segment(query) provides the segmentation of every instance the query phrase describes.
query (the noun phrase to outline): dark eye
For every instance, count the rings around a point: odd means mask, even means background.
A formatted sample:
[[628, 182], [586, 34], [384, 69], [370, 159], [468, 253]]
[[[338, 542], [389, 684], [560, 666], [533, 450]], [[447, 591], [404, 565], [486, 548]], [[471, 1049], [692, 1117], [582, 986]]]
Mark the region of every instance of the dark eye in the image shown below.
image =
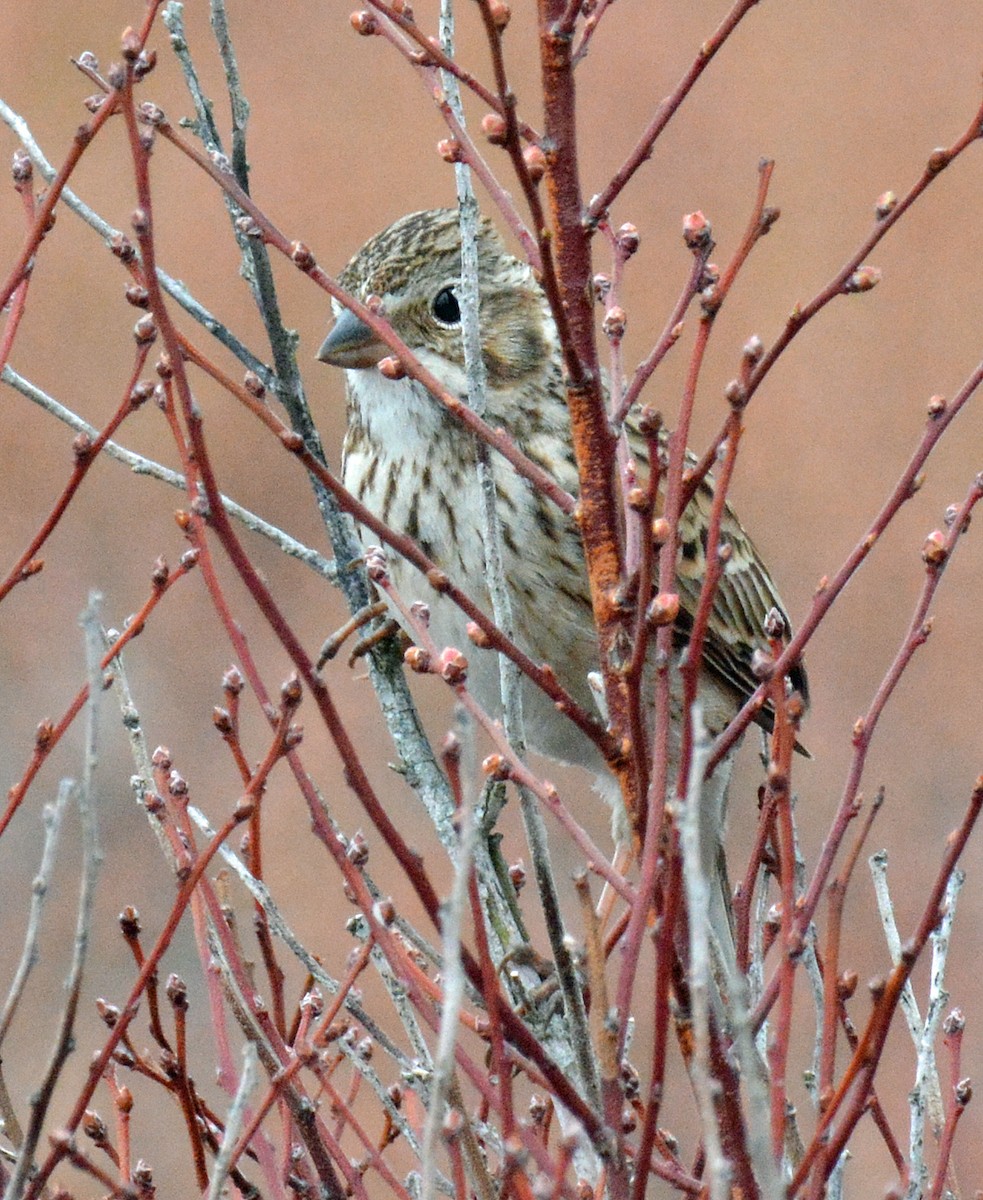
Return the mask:
[[452, 287], [445, 287], [435, 297], [432, 304], [432, 311], [435, 318], [443, 324], [448, 325], [457, 325], [460, 321], [461, 315], [457, 298]]

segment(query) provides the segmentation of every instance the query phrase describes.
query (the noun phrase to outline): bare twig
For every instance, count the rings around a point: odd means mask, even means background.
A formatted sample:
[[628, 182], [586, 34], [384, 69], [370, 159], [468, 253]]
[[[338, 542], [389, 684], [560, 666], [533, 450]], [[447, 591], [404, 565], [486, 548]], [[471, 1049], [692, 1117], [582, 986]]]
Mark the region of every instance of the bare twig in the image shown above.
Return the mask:
[[82, 831], [82, 866], [72, 959], [65, 985], [66, 996], [51, 1054], [39, 1084], [31, 1098], [30, 1115], [6, 1195], [19, 1200], [35, 1165], [34, 1158], [53, 1093], [72, 1048], [83, 977], [91, 936], [96, 883], [102, 860], [99, 842], [94, 775], [97, 764], [97, 741], [98, 713], [102, 690], [101, 666], [102, 636], [98, 614], [101, 597], [93, 594], [81, 619], [84, 633], [87, 671], [89, 678], [86, 735], [81, 783], [73, 791], [78, 804]]

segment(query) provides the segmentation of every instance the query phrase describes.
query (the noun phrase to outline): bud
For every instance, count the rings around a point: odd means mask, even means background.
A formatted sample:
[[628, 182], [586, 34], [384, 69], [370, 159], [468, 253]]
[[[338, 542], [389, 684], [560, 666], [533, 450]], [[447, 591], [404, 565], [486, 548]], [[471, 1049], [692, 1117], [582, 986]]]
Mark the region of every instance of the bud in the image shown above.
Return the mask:
[[702, 272], [699, 287], [702, 292], [712, 287], [719, 282], [720, 276], [720, 268], [715, 262], [706, 263]]
[[367, 548], [365, 556], [365, 564], [367, 573], [372, 581], [381, 584], [388, 583], [388, 562], [385, 552], [381, 547], [376, 546]]
[[467, 679], [468, 662], [464, 655], [454, 647], [446, 647], [439, 655], [435, 665], [435, 669], [447, 683], [453, 686], [463, 684]]
[[157, 335], [156, 326], [153, 318], [149, 313], [137, 321], [134, 326], [133, 331], [134, 338], [138, 345], [148, 345], [153, 343]]
[[539, 145], [530, 145], [523, 150], [523, 158], [531, 180], [535, 183], [539, 183], [546, 171], [546, 157]]
[[662, 413], [651, 404], [645, 404], [638, 415], [638, 430], [645, 438], [656, 438], [663, 424]]
[[220, 706], [215, 706], [213, 709], [212, 718], [214, 727], [223, 737], [231, 735], [234, 730], [234, 726], [228, 710]]
[[25, 150], [19, 148], [14, 152], [12, 160], [12, 176], [15, 184], [29, 184], [32, 178], [33, 170], [31, 161]]
[[637, 229], [632, 223], [625, 223], [618, 230], [615, 236], [618, 248], [623, 258], [627, 259], [637, 252], [640, 244], [640, 237]]
[[646, 619], [650, 625], [656, 628], [673, 624], [679, 615], [680, 607], [679, 595], [671, 593], [658, 593], [650, 602], [646, 612]]
[[84, 1134], [93, 1141], [97, 1143], [105, 1143], [107, 1135], [107, 1128], [103, 1119], [93, 1110], [86, 1110], [81, 1121]]
[[481, 124], [482, 131], [489, 142], [493, 145], [505, 145], [507, 130], [507, 122], [499, 113], [487, 113], [482, 119]]
[[627, 324], [627, 315], [624, 309], [616, 305], [609, 308], [603, 320], [602, 325], [605, 334], [611, 342], [617, 345], [622, 340]]
[[307, 271], [312, 269], [316, 265], [316, 261], [312, 252], [307, 245], [299, 241], [293, 241], [290, 246], [290, 256], [293, 262], [302, 270]]
[[431, 659], [429, 654], [425, 649], [415, 646], [410, 646], [404, 653], [404, 661], [409, 668], [416, 673], [427, 673], [430, 669]]
[[494, 753], [489, 755], [482, 761], [481, 768], [483, 773], [490, 779], [496, 781], [503, 781], [509, 778], [510, 772], [509, 764], [502, 754]]
[[860, 293], [871, 290], [880, 282], [882, 275], [881, 270], [875, 266], [863, 265], [856, 270], [846, 281], [843, 287], [844, 294]]
[[878, 221], [882, 221], [894, 210], [897, 205], [897, 195], [892, 191], [888, 190], [881, 194], [877, 199], [875, 206], [875, 216]]
[[265, 385], [259, 375], [255, 372], [251, 370], [247, 370], [244, 375], [243, 380], [243, 386], [247, 393], [257, 399], [263, 399], [266, 390]]
[[386, 378], [395, 381], [404, 378], [406, 373], [404, 366], [398, 358], [394, 356], [386, 356], [376, 365], [380, 373]]
[[145, 49], [141, 51], [136, 60], [133, 67], [134, 78], [139, 81], [149, 74], [155, 68], [157, 61], [157, 52], [153, 49], [147, 50]]
[[456, 139], [452, 138], [441, 139], [437, 144], [437, 152], [444, 161], [450, 163], [455, 163], [460, 162], [462, 158], [460, 142]]
[[303, 694], [299, 678], [296, 673], [292, 673], [281, 685], [280, 692], [281, 702], [286, 709], [295, 709], [301, 702]]
[[965, 1026], [965, 1016], [962, 1010], [957, 1007], [952, 1010], [945, 1019], [943, 1023], [943, 1033], [945, 1037], [951, 1037], [962, 1032]]
[[784, 616], [777, 607], [771, 607], [766, 615], [764, 626], [765, 633], [770, 639], [777, 640], [782, 638], [786, 635], [787, 627]]
[[377, 32], [378, 24], [374, 15], [365, 10], [351, 12], [349, 20], [351, 25], [355, 32], [361, 36], [371, 36]]
[[168, 978], [165, 989], [167, 997], [176, 1010], [187, 1011], [189, 1004], [186, 984], [182, 978], [173, 972]]
[[156, 386], [151, 380], [140, 380], [133, 387], [130, 394], [130, 404], [134, 409], [139, 407], [145, 403], [153, 395]]
[[131, 27], [127, 26], [124, 30], [121, 37], [121, 53], [125, 61], [129, 62], [133, 62], [138, 58], [141, 48], [140, 38], [138, 32]]
[[669, 521], [663, 517], [659, 517], [652, 521], [652, 535], [653, 541], [656, 546], [663, 546], [668, 540], [670, 535], [671, 529]]
[[952, 158], [952, 152], [945, 148], [936, 148], [930, 155], [926, 165], [929, 172], [936, 174], [948, 166]]
[[369, 857], [369, 845], [362, 830], [357, 830], [350, 841], [346, 853], [349, 860], [353, 865], [360, 867], [365, 865]]
[[931, 532], [926, 539], [922, 548], [922, 559], [930, 567], [937, 567], [943, 564], [948, 555], [945, 536], [942, 531], [937, 529]]
[[463, 751], [460, 739], [453, 731], [448, 731], [443, 738], [440, 749], [442, 761], [446, 764], [454, 766], [460, 763]]
[[495, 28], [501, 33], [507, 26], [511, 18], [511, 11], [507, 3], [502, 0], [487, 0], [486, 9]]
[[766, 206], [762, 211], [760, 217], [758, 227], [759, 236], [765, 236], [781, 216], [781, 210], [776, 206]]
[[688, 248], [694, 251], [710, 246], [712, 242], [712, 232], [710, 224], [702, 212], [696, 211], [685, 216], [683, 220], [683, 237]]
[[137, 111], [139, 119], [143, 123], [154, 127], [158, 127], [166, 123], [166, 117], [162, 108], [150, 101], [141, 103]]
[[491, 645], [491, 641], [486, 631], [481, 628], [476, 622], [468, 621], [466, 628], [467, 634], [472, 643], [481, 648], [487, 648]]

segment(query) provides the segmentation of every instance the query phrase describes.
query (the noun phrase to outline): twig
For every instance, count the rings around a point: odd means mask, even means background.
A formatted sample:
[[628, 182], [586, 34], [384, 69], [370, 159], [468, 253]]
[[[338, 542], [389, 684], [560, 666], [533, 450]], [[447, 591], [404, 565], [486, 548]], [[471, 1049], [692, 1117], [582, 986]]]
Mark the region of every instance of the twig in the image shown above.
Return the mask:
[[[73, 783], [64, 779], [59, 785], [57, 796], [54, 802], [45, 806], [42, 815], [44, 835], [40, 864], [32, 882], [30, 906], [21, 956], [10, 985], [0, 1018], [0, 1048], [5, 1039], [23, 994], [27, 980], [36, 962], [42, 914], [48, 897], [65, 809], [73, 791]], [[10, 1124], [5, 1124], [5, 1131], [8, 1136], [12, 1135]]]
[[655, 116], [641, 136], [625, 162], [615, 173], [606, 187], [592, 200], [585, 219], [591, 224], [606, 216], [612, 204], [639, 169], [649, 159], [656, 141], [712, 59], [737, 27], [741, 20], [756, 4], [758, 0], [738, 0], [717, 29], [701, 46], [695, 59], [675, 89], [660, 105]]
[[[822, 849], [809, 886], [799, 905], [796, 918], [799, 928], [803, 930], [811, 919], [849, 823], [856, 814], [856, 801], [868, 753], [881, 713], [914, 655], [930, 636], [932, 624], [928, 613], [946, 566], [967, 528], [967, 518], [983, 497], [983, 476], [982, 472], [972, 481], [962, 505], [950, 512], [947, 532], [932, 531], [922, 547], [925, 577], [909, 628], [867, 712], [854, 726], [854, 756], [840, 803]], [[757, 1024], [770, 1007], [777, 993], [777, 981], [773, 978], [758, 1004], [754, 1020]], [[960, 392], [960, 407], [983, 380], [982, 364]], [[776, 676], [793, 661], [788, 655], [798, 639], [797, 634], [776, 661], [774, 671]], [[905, 496], [898, 496], [904, 484], [904, 478], [893, 493], [899, 504]], [[933, 434], [931, 424], [922, 443], [923, 449]], [[850, 561], [865, 554], [862, 543]], [[845, 583], [844, 568], [836, 578]], [[818, 596], [812, 612], [821, 604]], [[882, 516], [892, 507], [890, 500]]]
[[220, 1149], [213, 1166], [206, 1200], [218, 1200], [223, 1191], [229, 1170], [235, 1161], [234, 1152], [239, 1134], [246, 1118], [249, 1098], [256, 1086], [258, 1059], [255, 1048], [247, 1042], [242, 1051], [243, 1066], [234, 1100], [228, 1111]]
[[[260, 360], [216, 317], [195, 299], [182, 284], [159, 268], [158, 277], [164, 290], [246, 367], [257, 375], [265, 386], [280, 392], [280, 385], [274, 373]], [[34, 166], [49, 184], [59, 174], [44, 154], [33, 135], [27, 122], [0, 98], [0, 117], [17, 136], [26, 150]], [[66, 186], [62, 190], [61, 201], [86, 224], [99, 234], [110, 248], [123, 246], [126, 242], [124, 235], [103, 219], [74, 192]]]
[[[783, 330], [757, 362], [744, 387], [746, 405], [783, 352], [800, 330], [837, 296], [870, 289], [877, 282], [877, 273], [861, 266], [866, 257], [941, 172], [981, 136], [983, 128], [983, 104], [965, 131], [950, 147], [934, 151], [921, 177], [903, 198], [878, 209], [878, 220], [868, 237], [829, 283], [805, 306], [796, 305]], [[948, 405], [939, 396], [930, 401], [928, 425], [922, 439], [905, 468], [895, 488], [867, 532], [832, 580], [823, 577], [810, 611], [775, 665], [776, 673], [783, 674], [801, 657], [805, 645], [843, 588], [869, 554], [900, 507], [916, 493], [920, 471], [951, 422], [977, 389], [983, 377], [983, 364], [978, 365]], [[709, 766], [711, 770], [731, 748], [759, 711], [765, 694], [762, 685], [746, 703], [736, 718], [718, 739]]]
[[[947, 994], [942, 990], [937, 1006], [930, 1006], [929, 1013], [923, 1023], [912, 985], [909, 980], [901, 992], [899, 1005], [905, 1017], [909, 1032], [918, 1054], [918, 1062], [915, 1086], [927, 1106], [929, 1117], [936, 1131], [941, 1129], [944, 1118], [941, 1091], [934, 1051], [934, 1039], [941, 1016], [941, 1008], [948, 1000]], [[887, 879], [887, 851], [880, 851], [871, 856], [869, 863], [878, 911], [892, 963], [896, 966], [902, 961], [902, 947]], [[947, 895], [947, 908], [955, 899]], [[936, 979], [933, 971], [933, 993], [935, 989]], [[946, 912], [950, 921], [955, 914]], [[933, 943], [937, 936], [933, 932]]]
[[38, 552], [55, 530], [100, 451], [123, 421], [135, 411], [148, 398], [149, 392], [137, 384], [152, 342], [138, 324], [135, 334], [137, 342], [133, 366], [123, 390], [123, 398], [112, 417], [91, 443], [85, 435], [78, 437], [73, 444], [74, 460], [73, 470], [50, 512], [0, 585], [0, 602], [15, 586], [32, 575]]
[[[79, 807], [83, 856], [72, 959], [65, 985], [66, 996], [52, 1050], [41, 1080], [31, 1098], [29, 1119], [6, 1195], [20, 1198], [34, 1166], [34, 1156], [54, 1090], [72, 1048], [83, 977], [91, 934], [96, 881], [103, 861], [99, 842], [94, 775], [97, 763], [98, 713], [102, 690], [101, 661], [102, 637], [98, 615], [100, 596], [93, 594], [81, 619], [84, 633], [87, 671], [89, 679], [85, 744], [81, 783], [72, 789]], [[31, 1191], [40, 1177], [40, 1172], [32, 1180]]]
[[[519, 782], [518, 787], [521, 811], [553, 959], [556, 967], [581, 1084], [594, 1107], [599, 1105], [597, 1074], [590, 1046], [584, 1001], [570, 953], [543, 817], [531, 793]], [[485, 408], [486, 384], [480, 325], [479, 268], [477, 246], [478, 212], [467, 165], [457, 163], [455, 170], [460, 210], [461, 242], [462, 335], [469, 404], [483, 417]], [[486, 576], [495, 624], [510, 641], [515, 641], [513, 612], [505, 575], [497, 488], [488, 444], [475, 438], [478, 482], [481, 495]], [[500, 682], [506, 737], [517, 758], [523, 760], [527, 746], [520, 674], [516, 663], [499, 654]], [[452, 0], [441, 0], [441, 42], [449, 55], [454, 51]], [[452, 111], [463, 126], [464, 113], [455, 79], [448, 76], [444, 81]]]
[[[285, 554], [298, 560], [332, 583], [338, 581], [335, 563], [222, 493], [221, 502], [226, 511], [246, 528], [270, 541]], [[75, 431], [93, 439], [99, 435], [98, 430], [13, 369], [7, 366], [0, 373], [1, 380]], [[187, 490], [187, 481], [183, 475], [132, 451], [109, 439], [101, 448], [101, 452], [131, 469], [134, 474], [150, 477], [182, 492]]]
[[[0, 1018], [0, 1049], [3, 1044], [24, 993], [29, 976], [38, 959], [38, 948], [42, 915], [49, 891], [65, 809], [73, 794], [74, 784], [64, 779], [59, 786], [56, 801], [45, 806], [42, 815], [44, 827], [44, 839], [39, 867], [32, 884], [32, 893], [22, 953], [9, 988]], [[0, 1117], [4, 1134], [16, 1149], [22, 1144], [23, 1134], [15, 1108], [11, 1102], [2, 1073], [2, 1056], [0, 1056]]]
[[497, 761], [494, 756], [485, 760], [485, 771], [509, 778], [534, 795], [551, 811], [583, 854], [585, 861], [629, 904], [638, 894], [611, 866], [562, 803], [554, 786], [546, 781], [538, 779], [518, 755], [503, 730], [476, 701], [466, 686], [466, 677], [455, 665], [459, 652], [453, 647], [442, 649], [435, 643], [427, 625], [419, 620], [414, 611], [393, 585], [384, 565], [382, 553], [376, 548], [368, 551], [371, 575], [377, 587], [387, 595], [392, 605], [400, 614], [403, 623], [412, 633], [422, 656], [410, 652], [408, 658], [414, 670], [439, 674], [452, 686], [459, 701], [482, 727], [499, 749], [502, 761]]
[[437, 1049], [434, 1058], [429, 1102], [422, 1149], [423, 1179], [421, 1193], [424, 1200], [435, 1200], [436, 1155], [439, 1133], [444, 1124], [448, 1099], [454, 1088], [454, 1063], [460, 1011], [465, 992], [465, 976], [461, 956], [463, 922], [468, 906], [469, 883], [474, 864], [474, 846], [478, 831], [471, 802], [465, 792], [457, 812], [460, 832], [458, 850], [454, 862], [454, 878], [450, 893], [442, 906], [443, 993]]
[[715, 1095], [720, 1086], [711, 1073], [710, 1042], [710, 990], [711, 986], [708, 915], [710, 907], [709, 884], [703, 872], [699, 824], [705, 767], [710, 745], [698, 704], [693, 706], [691, 723], [694, 733], [689, 780], [685, 800], [676, 802], [673, 807], [682, 851], [689, 939], [689, 963], [688, 976], [693, 1028], [693, 1054], [690, 1071], [699, 1111], [707, 1160], [710, 1200], [725, 1200], [730, 1194], [731, 1165], [724, 1155], [720, 1132]]
[[873, 1078], [879, 1064], [893, 1015], [904, 986], [931, 933], [938, 925], [949, 881], [983, 807], [983, 776], [976, 783], [963, 821], [947, 838], [945, 851], [916, 931], [905, 945], [902, 960], [892, 971], [878, 992], [875, 1004], [851, 1061], [825, 1111], [813, 1138], [789, 1182], [789, 1192], [793, 1195], [809, 1175], [816, 1157], [822, 1149], [828, 1161], [836, 1161], [865, 1110]]
[[[440, 69], [472, 91], [488, 106], [504, 117], [505, 111], [501, 99], [483, 85], [470, 73], [460, 67], [453, 57], [453, 49], [448, 49], [442, 45], [437, 45], [410, 19], [385, 0], [366, 0], [367, 4], [377, 13], [394, 24], [423, 51], [425, 63]], [[539, 135], [529, 125], [520, 125], [522, 136], [533, 142], [539, 141]], [[413, 65], [424, 65], [418, 58]]]
[[[57, 723], [44, 722], [39, 726], [31, 759], [20, 779], [9, 791], [7, 806], [0, 819], [0, 836], [12, 820], [39, 770], [84, 706], [90, 695], [89, 685], [85, 684], [78, 691], [67, 709]], [[101, 669], [105, 670], [128, 643], [142, 632], [146, 621], [169, 590], [195, 567], [198, 558], [193, 550], [184, 554], [178, 567], [171, 571], [161, 559], [154, 566], [150, 596], [122, 633], [113, 639], [101, 662]]]

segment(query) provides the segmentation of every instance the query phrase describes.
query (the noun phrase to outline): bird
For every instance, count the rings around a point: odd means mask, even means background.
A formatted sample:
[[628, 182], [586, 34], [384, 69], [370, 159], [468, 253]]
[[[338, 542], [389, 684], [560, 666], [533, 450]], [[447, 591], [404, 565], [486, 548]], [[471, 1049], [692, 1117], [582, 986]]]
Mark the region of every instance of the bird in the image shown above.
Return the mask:
[[[347, 425], [342, 454], [343, 485], [382, 521], [410, 538], [479, 604], [490, 613], [475, 436], [417, 380], [376, 369], [391, 350], [366, 324], [335, 300], [333, 325], [316, 355], [321, 362], [344, 369], [347, 379]], [[558, 332], [548, 301], [530, 265], [509, 253], [491, 222], [483, 217], [476, 235], [481, 343], [486, 378], [485, 417], [569, 493], [577, 494], [578, 476], [566, 404], [563, 363]], [[506, 582], [517, 643], [534, 661], [549, 664], [561, 684], [588, 712], [596, 709], [591, 680], [598, 668], [597, 642], [582, 541], [575, 519], [562, 511], [500, 456], [491, 453]], [[458, 210], [450, 208], [408, 213], [368, 240], [338, 276], [339, 285], [362, 302], [372, 302], [421, 363], [454, 396], [467, 399], [460, 302], [461, 244]], [[723, 512], [720, 543], [728, 548], [703, 645], [698, 690], [704, 724], [711, 735], [719, 734], [760, 684], [755, 652], [770, 650], [765, 621], [776, 612], [790, 631], [791, 625], [768, 568], [728, 503]], [[532, 683], [523, 681], [523, 703], [528, 746], [548, 758], [588, 769], [617, 813], [619, 792], [599, 748]], [[706, 540], [714, 491], [713, 476], [707, 475], [679, 519], [677, 648], [683, 652], [707, 567]], [[701, 815], [701, 860], [711, 879], [719, 862], [731, 755], [715, 769]], [[501, 709], [497, 654], [478, 649], [469, 655], [468, 689], [490, 714]], [[466, 618], [447, 596], [430, 596], [430, 632], [439, 647], [467, 645]], [[427, 586], [413, 566], [391, 555], [390, 576], [404, 597], [416, 597]], [[682, 692], [677, 670], [672, 688], [670, 767], [679, 762]], [[722, 931], [729, 923], [729, 895], [712, 898], [711, 923]], [[789, 672], [790, 686], [807, 699], [806, 672], [800, 663]], [[646, 443], [628, 421], [631, 448], [644, 460]]]

